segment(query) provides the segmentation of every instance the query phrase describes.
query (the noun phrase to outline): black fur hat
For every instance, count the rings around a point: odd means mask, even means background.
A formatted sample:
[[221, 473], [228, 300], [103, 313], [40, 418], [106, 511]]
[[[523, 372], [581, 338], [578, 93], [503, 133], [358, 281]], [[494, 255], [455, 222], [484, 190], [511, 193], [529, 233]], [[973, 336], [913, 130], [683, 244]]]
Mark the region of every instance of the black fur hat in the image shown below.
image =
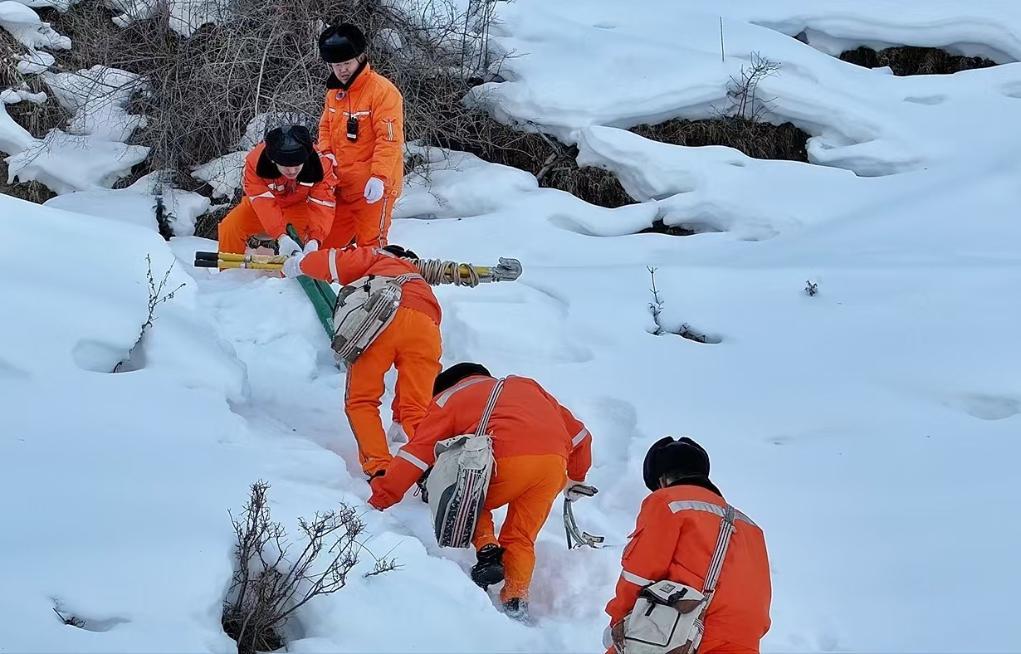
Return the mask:
[[492, 376], [489, 370], [480, 364], [469, 362], [463, 362], [454, 365], [441, 372], [437, 377], [434, 383], [433, 390], [433, 395], [435, 396], [452, 387], [464, 379], [471, 376], [477, 375]]
[[710, 461], [707, 452], [700, 445], [690, 438], [684, 437], [678, 440], [668, 436], [654, 443], [647, 452], [643, 467], [643, 475], [646, 486], [652, 491], [658, 490], [661, 475], [670, 475], [680, 479], [699, 479], [708, 481], [710, 470]]

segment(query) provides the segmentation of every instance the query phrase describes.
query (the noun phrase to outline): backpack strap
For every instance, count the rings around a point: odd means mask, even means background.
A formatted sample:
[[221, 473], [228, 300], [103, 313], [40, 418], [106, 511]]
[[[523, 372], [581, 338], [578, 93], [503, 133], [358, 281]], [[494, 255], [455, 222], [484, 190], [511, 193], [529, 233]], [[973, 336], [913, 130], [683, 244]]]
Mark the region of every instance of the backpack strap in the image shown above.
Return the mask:
[[474, 436], [481, 436], [485, 435], [489, 421], [505, 382], [505, 378], [501, 378], [496, 381], [493, 389], [490, 394], [477, 429]]
[[735, 531], [734, 523], [736, 511], [729, 503], [722, 510], [723, 514], [717, 541], [706, 577], [703, 589], [703, 594], [706, 598], [696, 622], [698, 628], [690, 651], [698, 651], [704, 631], [704, 622], [711, 602], [713, 598], [731, 537]]
[[703, 593], [708, 599], [706, 606], [711, 600], [719, 577], [732, 535], [735, 531], [734, 521], [735, 517], [735, 508], [728, 504], [725, 507], [715, 548], [705, 580]]

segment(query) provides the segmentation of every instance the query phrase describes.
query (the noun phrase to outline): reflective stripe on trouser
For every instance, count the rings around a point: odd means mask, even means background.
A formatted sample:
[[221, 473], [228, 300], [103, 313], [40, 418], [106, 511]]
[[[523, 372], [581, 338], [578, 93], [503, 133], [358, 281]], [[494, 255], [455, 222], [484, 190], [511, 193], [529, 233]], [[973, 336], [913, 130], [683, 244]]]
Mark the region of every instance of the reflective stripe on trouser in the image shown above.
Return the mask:
[[391, 324], [348, 369], [345, 397], [345, 412], [358, 445], [361, 468], [369, 475], [386, 468], [392, 458], [389, 449], [379, 410], [385, 387], [384, 376], [393, 365], [397, 368], [397, 392], [400, 398], [400, 418], [405, 432], [410, 439], [422, 419], [432, 398], [432, 387], [440, 368], [441, 343], [439, 327], [425, 314], [412, 309], [399, 308]]
[[377, 202], [369, 205], [362, 197], [352, 201], [346, 201], [338, 197], [332, 230], [321, 246], [337, 248], [345, 247], [354, 239], [360, 247], [379, 247], [387, 245], [387, 237], [392, 218], [392, 210], [396, 198], [388, 194]]
[[[503, 557], [506, 581], [500, 595], [503, 602], [518, 597], [526, 600], [535, 564], [535, 541], [567, 479], [565, 458], [556, 454], [507, 456], [498, 459], [473, 540], [476, 550], [489, 543], [498, 543], [505, 551]], [[497, 537], [494, 532], [492, 510], [508, 504], [506, 518]]]
[[[248, 237], [258, 234], [265, 234], [265, 230], [248, 198], [244, 196], [239, 204], [222, 219], [218, 226], [218, 251], [242, 254], [246, 251]], [[302, 238], [307, 240], [307, 232], [310, 215], [306, 203], [299, 203], [282, 209], [286, 223], [293, 224]], [[269, 200], [260, 200], [261, 203]]]

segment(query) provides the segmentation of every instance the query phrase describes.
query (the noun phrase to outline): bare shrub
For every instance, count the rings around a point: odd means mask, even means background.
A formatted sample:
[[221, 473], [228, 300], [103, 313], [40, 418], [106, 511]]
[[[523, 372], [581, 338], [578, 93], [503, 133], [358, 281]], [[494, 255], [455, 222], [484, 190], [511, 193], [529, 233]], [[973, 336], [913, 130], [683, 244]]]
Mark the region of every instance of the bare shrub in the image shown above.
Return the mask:
[[738, 77], [731, 77], [727, 87], [727, 95], [730, 105], [726, 112], [726, 116], [738, 118], [747, 121], [758, 122], [762, 115], [768, 110], [771, 99], [764, 99], [758, 96], [758, 87], [761, 81], [767, 77], [776, 73], [780, 68], [780, 64], [762, 56], [756, 52], [752, 52], [750, 58], [750, 65], [742, 65]]
[[891, 47], [879, 51], [863, 46], [856, 49], [842, 52], [839, 58], [850, 63], [869, 68], [889, 66], [895, 75], [902, 76], [917, 75], [950, 74], [966, 70], [985, 68], [997, 65], [994, 61], [981, 57], [968, 57], [951, 54], [944, 50], [935, 48], [907, 46]]
[[[289, 555], [290, 545], [284, 527], [271, 519], [267, 498], [268, 484], [260, 481], [251, 486], [249, 499], [240, 518], [231, 518], [237, 541], [235, 547], [235, 573], [224, 603], [222, 622], [225, 632], [237, 642], [239, 654], [276, 650], [284, 645], [281, 629], [296, 611], [315, 597], [334, 593], [344, 587], [362, 549], [358, 538], [364, 531], [364, 524], [351, 507], [341, 504], [337, 510], [316, 514], [311, 521], [298, 520], [306, 544], [295, 557]], [[393, 560], [378, 560], [372, 574], [381, 574], [397, 568]], [[320, 554], [325, 562], [319, 564]]]
[[124, 372], [140, 369], [141, 349], [142, 343], [148, 329], [152, 327], [153, 323], [156, 319], [156, 307], [174, 298], [176, 293], [187, 284], [182, 283], [172, 290], [165, 290], [174, 265], [173, 261], [157, 284], [152, 269], [151, 256], [147, 254], [146, 258], [147, 264], [147, 279], [148, 289], [147, 318], [141, 326], [139, 335], [131, 349], [128, 358], [117, 363], [112, 372]]
[[193, 167], [236, 149], [247, 125], [257, 114], [270, 113], [316, 128], [322, 108], [328, 69], [319, 58], [317, 39], [326, 22], [337, 17], [360, 25], [370, 38], [370, 61], [377, 70], [392, 80], [405, 95], [406, 137], [441, 146], [444, 139], [473, 144], [487, 137], [477, 112], [466, 111], [460, 101], [473, 85], [490, 77], [487, 70], [494, 65], [485, 46], [494, 0], [472, 1], [467, 12], [458, 11], [450, 0], [428, 3], [419, 16], [409, 14], [382, 0], [219, 0], [219, 23], [199, 26], [189, 38], [182, 37], [172, 29], [168, 6], [162, 2], [154, 18], [133, 22], [123, 29], [111, 23], [112, 13], [97, 0], [88, 0], [72, 7], [57, 25], [76, 42], [74, 51], [63, 56], [63, 63], [70, 71], [100, 64], [138, 73], [147, 79], [149, 88], [132, 109], [147, 116], [149, 124], [136, 138], [151, 149], [149, 168], [174, 170], [176, 184], [199, 186], [187, 176]]
[[727, 86], [728, 107], [715, 118], [694, 120], [673, 119], [654, 125], [643, 124], [633, 128], [632, 132], [649, 139], [661, 142], [692, 147], [718, 145], [734, 148], [751, 157], [765, 159], [778, 159], [808, 162], [807, 143], [809, 135], [789, 121], [775, 126], [762, 120], [769, 110], [771, 99], [761, 97], [758, 87], [762, 80], [778, 71], [781, 65], [753, 52], [750, 63], [742, 67], [738, 76], [731, 78]]
[[[610, 172], [576, 165], [577, 151], [531, 129], [520, 130], [497, 122], [476, 103], [464, 104], [465, 95], [482, 82], [503, 80], [498, 73], [502, 60], [489, 48], [489, 34], [498, 0], [471, 0], [463, 11], [451, 0], [421, 3], [417, 13], [410, 13], [385, 0], [219, 0], [220, 23], [201, 26], [187, 39], [172, 30], [168, 7], [163, 3], [153, 18], [118, 27], [101, 0], [84, 0], [56, 19], [56, 27], [76, 43], [72, 51], [55, 53], [62, 70], [77, 71], [99, 64], [143, 75], [149, 88], [135, 99], [130, 111], [147, 116], [148, 125], [136, 132], [134, 142], [151, 147], [149, 160], [137, 172], [138, 177], [154, 170], [171, 170], [169, 182], [188, 190], [209, 191], [206, 186], [190, 177], [191, 169], [237, 148], [247, 126], [256, 115], [266, 113], [316, 128], [323, 101], [328, 70], [318, 57], [317, 38], [327, 19], [338, 17], [361, 26], [370, 39], [370, 60], [374, 68], [394, 82], [405, 97], [405, 138], [428, 145], [469, 152], [491, 162], [512, 166], [535, 174], [543, 186], [563, 190], [599, 206], [616, 207], [633, 201]], [[215, 225], [210, 218], [197, 230], [204, 235], [215, 235]]]
[[[20, 72], [17, 67], [21, 56], [27, 52], [26, 48], [19, 43], [5, 29], [0, 29], [0, 90], [13, 89], [36, 93], [49, 91], [38, 75], [26, 75]], [[5, 105], [6, 112], [20, 125], [35, 136], [42, 136], [52, 128], [61, 126], [67, 120], [68, 116], [58, 103], [50, 101], [38, 104], [26, 101]]]

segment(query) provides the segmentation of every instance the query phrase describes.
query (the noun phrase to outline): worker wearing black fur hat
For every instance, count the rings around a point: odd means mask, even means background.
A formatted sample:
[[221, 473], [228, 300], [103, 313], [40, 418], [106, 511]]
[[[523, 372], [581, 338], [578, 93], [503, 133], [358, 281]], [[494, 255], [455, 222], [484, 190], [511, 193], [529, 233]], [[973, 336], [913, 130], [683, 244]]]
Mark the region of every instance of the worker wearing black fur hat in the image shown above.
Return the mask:
[[311, 251], [324, 241], [332, 226], [335, 206], [334, 191], [336, 181], [330, 161], [315, 151], [308, 129], [300, 125], [282, 125], [268, 131], [262, 141], [246, 155], [242, 182], [243, 194], [240, 203], [225, 216], [218, 227], [219, 251], [244, 254], [249, 237], [263, 233], [277, 242], [280, 255], [290, 255], [302, 249], [285, 232], [288, 224], [292, 224], [306, 242], [305, 251]]
[[652, 445], [645, 458], [643, 469], [644, 480], [651, 493], [644, 501], [633, 532], [622, 556], [622, 572], [617, 582], [616, 595], [605, 608], [611, 620], [604, 643], [612, 651], [626, 651], [625, 638], [634, 618], [629, 617], [643, 590], [660, 581], [668, 581], [688, 586], [705, 594], [709, 600], [694, 610], [705, 611], [699, 622], [704, 625], [704, 631], [690, 649], [701, 654], [750, 654], [759, 652], [759, 641], [768, 629], [771, 592], [768, 558], [762, 530], [744, 514], [730, 506], [710, 478], [710, 459], [704, 448], [690, 438], [665, 437]]
[[402, 94], [390, 81], [373, 70], [368, 60], [366, 38], [359, 28], [348, 23], [330, 25], [319, 37], [320, 55], [330, 68], [324, 110], [320, 123], [318, 149], [333, 160], [338, 179], [336, 212], [333, 229], [327, 240], [326, 247], [343, 247], [354, 241], [360, 246], [382, 247], [386, 245], [393, 206], [402, 189], [403, 175], [404, 116]]

